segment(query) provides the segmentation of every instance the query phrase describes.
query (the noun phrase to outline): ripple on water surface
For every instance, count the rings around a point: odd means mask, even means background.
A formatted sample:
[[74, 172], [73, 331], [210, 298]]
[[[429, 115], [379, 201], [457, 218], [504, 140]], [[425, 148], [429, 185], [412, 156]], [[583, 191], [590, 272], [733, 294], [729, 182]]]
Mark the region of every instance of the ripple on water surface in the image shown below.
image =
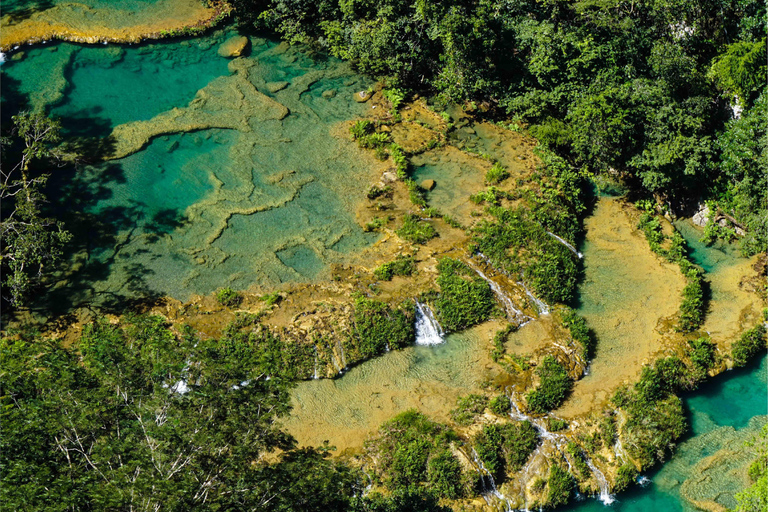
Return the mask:
[[[70, 300], [149, 294], [170, 295], [185, 301], [193, 293], [207, 294], [225, 285], [243, 289], [255, 284], [272, 286], [284, 281], [304, 281], [326, 277], [329, 262], [341, 262], [373, 243], [378, 236], [364, 232], [355, 219], [355, 210], [373, 176], [374, 161], [348, 141], [342, 121], [353, 119], [370, 107], [352, 102], [353, 93], [371, 85], [338, 60], [311, 56], [294, 47], [253, 37], [249, 59], [226, 60], [217, 55], [217, 48], [231, 33], [219, 32], [205, 38], [132, 47], [81, 47], [63, 44], [31, 50], [22, 59], [3, 67], [3, 100], [44, 87], [34, 100], [60, 114], [69, 134], [104, 135], [114, 129], [121, 154], [142, 148], [129, 156], [94, 166], [57, 172], [51, 180], [49, 192], [80, 244], [69, 269], [54, 288]], [[142, 129], [160, 133], [142, 147]], [[39, 62], [56, 68], [55, 72], [40, 71]], [[180, 111], [187, 113], [182, 123], [174, 117]], [[270, 109], [263, 115], [250, 109]]]

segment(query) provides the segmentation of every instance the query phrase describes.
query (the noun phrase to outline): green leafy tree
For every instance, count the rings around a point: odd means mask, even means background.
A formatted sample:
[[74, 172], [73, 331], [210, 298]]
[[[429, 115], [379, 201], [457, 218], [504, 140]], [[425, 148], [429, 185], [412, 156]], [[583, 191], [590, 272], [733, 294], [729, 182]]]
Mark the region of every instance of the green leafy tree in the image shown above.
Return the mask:
[[71, 239], [71, 235], [65, 230], [61, 222], [45, 216], [43, 210], [46, 199], [42, 191], [49, 174], [35, 174], [31, 165], [40, 161], [47, 163], [62, 156], [55, 146], [59, 141], [60, 124], [40, 113], [22, 112], [12, 117], [14, 126], [11, 138], [3, 140], [5, 161], [9, 158], [6, 154], [19, 155], [18, 163], [4, 161], [0, 174], [0, 203], [2, 207], [0, 214], [0, 260], [3, 276], [3, 298], [15, 306], [23, 305], [34, 287], [39, 284], [45, 272], [61, 258], [63, 245]]

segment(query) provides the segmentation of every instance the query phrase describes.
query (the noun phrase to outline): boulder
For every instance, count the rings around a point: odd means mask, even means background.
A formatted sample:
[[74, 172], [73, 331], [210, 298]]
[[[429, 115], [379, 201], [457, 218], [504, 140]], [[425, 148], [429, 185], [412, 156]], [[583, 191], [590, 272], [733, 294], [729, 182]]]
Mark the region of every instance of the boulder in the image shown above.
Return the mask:
[[702, 205], [700, 209], [694, 214], [692, 219], [693, 223], [697, 226], [704, 227], [707, 223], [709, 218], [710, 210], [706, 205]]
[[218, 50], [218, 54], [223, 57], [232, 58], [241, 56], [247, 47], [249, 41], [247, 37], [243, 36], [234, 36], [223, 43]]
[[425, 179], [427, 180], [423, 180], [420, 186], [424, 189], [428, 191], [430, 191], [434, 189], [436, 185], [436, 184], [435, 180], [429, 179]]
[[368, 101], [373, 95], [374, 94], [364, 90], [358, 92], [353, 95], [355, 101], [359, 103], [363, 103]]

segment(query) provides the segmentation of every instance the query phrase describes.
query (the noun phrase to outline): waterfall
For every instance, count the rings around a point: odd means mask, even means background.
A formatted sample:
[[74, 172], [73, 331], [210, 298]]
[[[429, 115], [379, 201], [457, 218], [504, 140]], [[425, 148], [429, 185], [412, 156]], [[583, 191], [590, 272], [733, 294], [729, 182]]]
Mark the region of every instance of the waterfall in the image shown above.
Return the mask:
[[533, 301], [535, 305], [538, 310], [539, 314], [546, 315], [550, 313], [550, 310], [547, 304], [534, 296], [526, 286], [523, 282], [518, 282], [524, 289], [529, 298]]
[[564, 245], [571, 251], [580, 259], [584, 258], [583, 257], [582, 253], [581, 253], [575, 249], [572, 245], [565, 240], [551, 232], [547, 231], [547, 234], [560, 242]]
[[651, 479], [643, 475], [641, 475], [637, 477], [637, 482], [641, 487], [645, 487], [649, 485], [651, 483]]
[[488, 496], [490, 494], [505, 504], [505, 512], [513, 512], [510, 500], [497, 489], [494, 478], [484, 465], [474, 448], [472, 448], [472, 455], [476, 468], [481, 475], [481, 481], [483, 486], [482, 495], [488, 505], [490, 505], [491, 501]]
[[503, 305], [507, 315], [507, 319], [511, 321], [523, 321], [528, 318], [524, 313], [516, 308], [513, 301], [511, 299], [501, 288], [498, 284], [489, 278], [480, 270], [473, 266], [473, 268], [481, 278], [487, 282], [498, 299]]
[[341, 364], [342, 368], [339, 369], [339, 374], [343, 373], [344, 369], [347, 366], [344, 352], [343, 345], [340, 339], [337, 338], [337, 346], [339, 350], [341, 360]]
[[607, 480], [603, 474], [593, 463], [590, 458], [585, 456], [585, 461], [597, 480], [600, 489], [599, 500], [605, 505], [610, 505], [615, 502], [615, 498], [610, 493], [610, 487]]
[[316, 344], [314, 347], [314, 368], [313, 379], [317, 380], [318, 378], [319, 380], [318, 367], [318, 348]]
[[416, 339], [415, 343], [418, 345], [436, 345], [444, 342], [444, 333], [428, 305], [422, 303], [416, 300], [416, 321], [415, 325], [416, 331]]

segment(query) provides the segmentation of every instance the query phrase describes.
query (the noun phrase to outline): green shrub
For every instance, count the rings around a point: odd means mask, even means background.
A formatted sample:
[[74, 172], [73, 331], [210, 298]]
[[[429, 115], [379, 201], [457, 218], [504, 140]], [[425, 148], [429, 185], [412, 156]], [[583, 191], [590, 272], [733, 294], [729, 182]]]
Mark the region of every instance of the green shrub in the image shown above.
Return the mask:
[[621, 492], [629, 488], [634, 482], [637, 475], [637, 470], [633, 464], [627, 462], [620, 466], [614, 484], [614, 492]]
[[490, 400], [488, 405], [491, 411], [498, 416], [507, 417], [511, 409], [511, 405], [510, 400], [508, 396], [502, 394], [497, 396]]
[[472, 394], [458, 398], [456, 408], [451, 411], [450, 415], [453, 421], [458, 424], [463, 426], [470, 425], [474, 420], [475, 416], [483, 413], [488, 404], [488, 397], [481, 395]]
[[755, 356], [759, 353], [765, 351], [766, 345], [766, 328], [762, 323], [743, 333], [741, 337], [732, 345], [732, 358], [735, 366], [744, 366]]
[[564, 367], [552, 356], [548, 355], [543, 359], [542, 364], [535, 370], [541, 380], [537, 389], [533, 390], [526, 394], [526, 399], [529, 409], [533, 412], [542, 414], [560, 406], [567, 396], [571, 389], [574, 381], [569, 377]]
[[573, 462], [582, 479], [588, 479], [591, 477], [592, 473], [586, 462], [585, 457], [583, 452], [575, 442], [569, 441], [566, 447], [566, 450], [572, 457]]
[[494, 362], [498, 362], [504, 354], [505, 352], [504, 344], [508, 338], [509, 334], [517, 330], [517, 326], [510, 324], [495, 333], [493, 340], [493, 348], [491, 351], [491, 357]]
[[464, 493], [462, 482], [462, 471], [460, 461], [448, 450], [443, 450], [428, 460], [427, 479], [430, 489], [435, 491], [439, 497], [451, 499], [461, 498]]
[[440, 288], [440, 292], [433, 304], [438, 321], [446, 332], [453, 332], [467, 328], [487, 320], [490, 316], [495, 306], [495, 298], [489, 285], [465, 264], [459, 261], [448, 258], [442, 258], [437, 265], [438, 274], [437, 283]]
[[390, 140], [389, 133], [373, 133], [359, 137], [357, 140], [359, 147], [366, 149], [374, 149], [379, 148], [388, 143]]
[[403, 223], [401, 228], [395, 231], [402, 238], [413, 243], [424, 244], [428, 241], [437, 236], [436, 230], [429, 224], [421, 221], [421, 220], [417, 215], [411, 214], [406, 214], [403, 218]]
[[563, 420], [551, 416], [547, 418], [547, 427], [550, 432], [557, 432], [568, 428], [569, 425], [567, 421]]
[[409, 191], [409, 198], [412, 204], [424, 208], [427, 206], [426, 195], [426, 190], [419, 186], [415, 181], [410, 179], [405, 179], [405, 183]]
[[394, 276], [411, 276], [415, 270], [416, 266], [415, 257], [408, 255], [399, 255], [394, 261], [383, 264], [374, 270], [374, 274], [377, 279], [389, 281]]
[[365, 232], [369, 232], [378, 230], [382, 227], [387, 223], [388, 219], [384, 217], [377, 217], [365, 224], [364, 228], [363, 228]]
[[408, 174], [410, 163], [405, 153], [399, 145], [392, 143], [389, 148], [392, 159], [395, 164], [397, 177], [402, 180], [405, 180], [408, 176]]
[[509, 174], [505, 168], [498, 163], [496, 163], [486, 172], [485, 179], [485, 183], [488, 185], [495, 185], [501, 182], [509, 177]]
[[353, 319], [354, 321], [353, 330], [357, 348], [361, 358], [369, 358], [383, 353], [387, 347], [394, 349], [402, 348], [412, 343], [415, 336], [414, 322], [415, 318], [415, 311], [412, 303], [405, 302], [394, 308], [386, 303], [371, 299], [359, 295], [355, 298]]
[[538, 444], [538, 434], [529, 421], [509, 423], [485, 425], [480, 433], [475, 437], [474, 446], [479, 458], [485, 467], [497, 481], [503, 480], [508, 469], [515, 471], [519, 470], [525, 463]]
[[282, 296], [276, 292], [266, 294], [260, 297], [260, 300], [264, 302], [267, 307], [271, 306], [278, 303], [282, 300]]
[[716, 361], [715, 344], [707, 337], [704, 337], [688, 341], [690, 348], [688, 354], [693, 364], [706, 371], [713, 367]]
[[583, 350], [582, 355], [587, 360], [592, 358], [597, 345], [595, 334], [587, 325], [586, 320], [572, 309], [568, 308], [562, 315], [563, 325], [568, 328], [573, 339], [581, 345]]
[[547, 504], [551, 507], [556, 507], [567, 503], [574, 488], [574, 482], [572, 477], [569, 472], [565, 470], [558, 465], [553, 465], [550, 469], [548, 480]]
[[220, 289], [216, 292], [216, 299], [219, 304], [223, 306], [230, 307], [234, 307], [238, 305], [242, 300], [242, 296], [236, 291], [228, 287]]
[[383, 96], [391, 103], [391, 112], [397, 112], [397, 111], [404, 100], [407, 93], [403, 89], [391, 88], [389, 89], [384, 89], [382, 92]]
[[374, 128], [374, 124], [368, 120], [357, 120], [350, 128], [350, 133], [355, 141], [373, 132]]
[[383, 195], [387, 195], [391, 194], [392, 190], [390, 186], [385, 186], [384, 188], [380, 188], [374, 185], [369, 188], [367, 193], [367, 197], [369, 200], [373, 200]]

